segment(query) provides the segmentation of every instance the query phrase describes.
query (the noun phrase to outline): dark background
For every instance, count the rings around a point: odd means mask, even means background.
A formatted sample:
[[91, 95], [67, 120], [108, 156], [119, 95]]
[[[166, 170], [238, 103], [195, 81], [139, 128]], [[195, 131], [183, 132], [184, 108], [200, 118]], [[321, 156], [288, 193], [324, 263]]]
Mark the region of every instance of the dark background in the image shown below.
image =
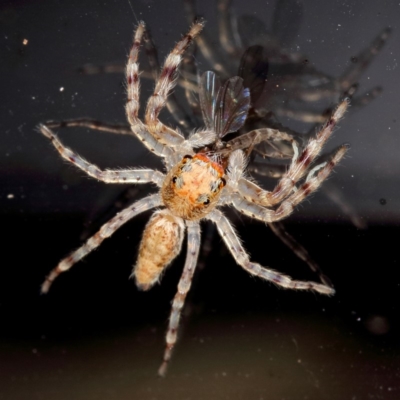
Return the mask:
[[[248, 276], [231, 258], [219, 237], [214, 237], [211, 253], [202, 259], [185, 309], [180, 338], [165, 380], [156, 377], [164, 346], [164, 336], [170, 305], [183, 264], [183, 255], [174, 262], [161, 284], [147, 293], [139, 292], [128, 278], [136, 256], [140, 236], [149, 214], [142, 215], [122, 228], [89, 257], [59, 279], [46, 297], [38, 294], [43, 278], [65, 254], [80, 245], [83, 231], [96, 229], [100, 216], [124, 188], [95, 182], [61, 160], [45, 138], [34, 129], [38, 123], [46, 120], [87, 116], [112, 122], [125, 122], [123, 76], [116, 74], [84, 76], [77, 72], [78, 66], [124, 60], [131, 44], [136, 17], [147, 22], [163, 58], [188, 27], [181, 1], [72, 1], [4, 1], [0, 2], [1, 44], [0, 79], [2, 97], [0, 127], [1, 277], [0, 282], [0, 399], [335, 399], [395, 399], [400, 397], [400, 354], [399, 341], [400, 281], [398, 249], [400, 190], [399, 83], [399, 37], [400, 5], [394, 1], [305, 1], [301, 28], [291, 49], [304, 53], [317, 68], [338, 77], [356, 54], [386, 26], [394, 28], [393, 36], [359, 82], [364, 90], [380, 85], [385, 90], [372, 104], [345, 119], [328, 148], [349, 141], [352, 150], [330, 180], [356, 210], [368, 228], [359, 230], [321, 191], [299, 207], [287, 221], [286, 229], [304, 245], [337, 287], [334, 297], [280, 290], [267, 283]], [[160, 165], [135, 139], [96, 132], [72, 130], [61, 133], [64, 141], [89, 160], [105, 168]], [[253, 260], [301, 279], [318, 279], [264, 225], [231, 213], [236, 226]], [[233, 2], [237, 14], [255, 14], [270, 27], [275, 1]], [[207, 20], [206, 30], [218, 41], [214, 1], [203, 1], [197, 7]], [[143, 82], [143, 94], [146, 99], [153, 85]], [[208, 70], [207, 62], [198, 57], [199, 69]], [[138, 198], [148, 192], [141, 187]]]

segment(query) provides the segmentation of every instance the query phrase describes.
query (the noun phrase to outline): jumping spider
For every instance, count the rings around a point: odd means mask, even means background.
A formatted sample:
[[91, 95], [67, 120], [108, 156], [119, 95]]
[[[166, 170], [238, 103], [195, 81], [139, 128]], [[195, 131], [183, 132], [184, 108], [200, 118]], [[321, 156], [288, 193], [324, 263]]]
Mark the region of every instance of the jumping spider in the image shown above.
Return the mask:
[[148, 101], [143, 123], [138, 117], [139, 107], [139, 77], [138, 54], [145, 28], [144, 22], [140, 22], [136, 30], [126, 69], [128, 99], [126, 106], [126, 114], [132, 131], [149, 150], [163, 159], [167, 173], [149, 169], [101, 170], [62, 144], [49, 127], [40, 124], [39, 129], [51, 141], [62, 157], [94, 178], [107, 183], [154, 183], [160, 190], [127, 207], [109, 221], [83, 245], [61, 261], [49, 274], [42, 286], [42, 293], [46, 293], [55, 279], [100, 245], [104, 239], [109, 237], [125, 223], [140, 213], [153, 208], [160, 208], [153, 215], [145, 228], [140, 246], [138, 258], [132, 274], [141, 290], [148, 290], [159, 281], [163, 272], [181, 250], [184, 234], [187, 229], [187, 253], [184, 267], [173, 302], [166, 339], [166, 348], [159, 374], [164, 375], [176, 341], [181, 312], [196, 267], [200, 246], [200, 221], [204, 219], [214, 222], [221, 236], [237, 263], [251, 274], [272, 282], [284, 288], [310, 290], [329, 295], [335, 293], [332, 288], [323, 284], [296, 280], [251, 261], [232, 225], [220, 210], [221, 206], [230, 205], [249, 217], [268, 223], [280, 220], [291, 214], [296, 206], [319, 187], [347, 151], [347, 145], [341, 146], [328, 161], [310, 168], [310, 164], [314, 161], [348, 107], [348, 99], [343, 100], [315, 137], [300, 151], [295, 141], [292, 141], [294, 156], [286, 172], [272, 191], [266, 191], [245, 177], [246, 157], [240, 148], [221, 148], [218, 144], [223, 136], [241, 128], [245, 122], [250, 105], [250, 93], [239, 76], [232, 78], [222, 86], [218, 85], [212, 72], [204, 75], [200, 89], [200, 100], [206, 129], [193, 133], [187, 140], [177, 131], [163, 124], [159, 119], [159, 115], [176, 83], [177, 70], [186, 49], [203, 28], [204, 23], [200, 21], [193, 24], [188, 32], [176, 45], [166, 59], [153, 93]]

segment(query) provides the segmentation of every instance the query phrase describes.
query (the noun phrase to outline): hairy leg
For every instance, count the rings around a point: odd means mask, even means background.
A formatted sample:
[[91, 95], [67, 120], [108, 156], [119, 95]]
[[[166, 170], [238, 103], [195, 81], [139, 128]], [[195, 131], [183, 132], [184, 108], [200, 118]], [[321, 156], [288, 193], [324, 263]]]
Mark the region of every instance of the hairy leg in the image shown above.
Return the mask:
[[147, 183], [152, 182], [161, 188], [164, 176], [161, 172], [149, 169], [135, 170], [130, 169], [124, 170], [102, 170], [94, 164], [90, 163], [74, 152], [69, 148], [63, 145], [59, 139], [54, 134], [51, 130], [44, 125], [39, 125], [39, 129], [43, 135], [50, 139], [54, 146], [60, 154], [62, 158], [70, 162], [90, 176], [106, 183]]
[[101, 227], [97, 233], [86, 241], [86, 243], [62, 260], [50, 273], [42, 285], [41, 290], [42, 293], [47, 293], [53, 281], [63, 272], [67, 271], [75, 264], [100, 245], [103, 241], [105, 239], [109, 237], [125, 223], [137, 215], [152, 208], [161, 205], [161, 199], [159, 194], [157, 193], [142, 199], [131, 205], [119, 213], [113, 218]]
[[294, 280], [288, 276], [271, 269], [264, 267], [257, 263], [251, 261], [246, 251], [243, 247], [237, 235], [228, 219], [224, 216], [222, 212], [218, 210], [214, 210], [206, 217], [215, 223], [220, 234], [235, 260], [238, 264], [251, 274], [274, 283], [279, 286], [289, 289], [309, 290], [328, 295], [334, 294], [334, 289], [326, 285], [308, 281], [302, 281]]
[[196, 267], [200, 248], [200, 242], [201, 238], [200, 233], [200, 226], [198, 222], [186, 221], [188, 236], [186, 261], [178, 286], [178, 290], [174, 298], [166, 338], [166, 348], [164, 354], [163, 361], [158, 372], [160, 376], [165, 376], [169, 361], [171, 357], [173, 348], [177, 340], [177, 334], [181, 313], [186, 297], [186, 296], [190, 289], [194, 272]]

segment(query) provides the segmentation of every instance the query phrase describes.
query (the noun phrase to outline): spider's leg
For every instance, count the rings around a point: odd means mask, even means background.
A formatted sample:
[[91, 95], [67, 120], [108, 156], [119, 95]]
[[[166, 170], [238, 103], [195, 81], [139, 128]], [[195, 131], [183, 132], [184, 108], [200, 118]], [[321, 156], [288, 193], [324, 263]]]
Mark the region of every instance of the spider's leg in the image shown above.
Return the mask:
[[225, 147], [219, 152], [224, 153], [224, 152], [229, 154], [236, 150], [241, 149], [247, 149], [253, 146], [255, 146], [266, 141], [279, 142], [277, 143], [284, 141], [290, 143], [296, 141], [293, 135], [289, 133], [281, 131], [277, 129], [267, 128], [259, 128], [251, 131], [240, 135], [226, 142]]
[[294, 41], [299, 31], [303, 21], [304, 6], [302, 0], [278, 0], [275, 5], [272, 21], [272, 32], [274, 37], [279, 40], [280, 45], [284, 48], [288, 48]]
[[188, 33], [177, 43], [172, 51], [167, 57], [155, 87], [154, 92], [148, 101], [145, 116], [145, 120], [147, 128], [151, 135], [157, 140], [164, 144], [176, 147], [183, 143], [184, 137], [170, 128], [164, 125], [159, 119], [159, 114], [165, 105], [169, 94], [176, 85], [176, 80], [177, 70], [182, 60], [183, 53], [193, 40], [200, 33], [204, 26], [204, 22], [195, 22], [191, 27]]
[[126, 65], [121, 62], [110, 62], [112, 63], [100, 64], [95, 64], [87, 63], [78, 68], [77, 71], [78, 72], [85, 75], [106, 74], [119, 73], [117, 74], [124, 73], [125, 71], [125, 66]]
[[239, 190], [245, 198], [258, 204], [268, 207], [281, 203], [293, 190], [296, 184], [306, 173], [310, 165], [318, 155], [324, 145], [331, 135], [337, 123], [343, 116], [349, 104], [348, 99], [344, 99], [338, 106], [331, 117], [324, 125], [314, 138], [311, 138], [303, 150], [297, 155], [298, 148], [295, 141], [292, 142], [294, 151], [294, 157], [287, 171], [272, 191], [267, 191], [255, 184], [245, 179], [240, 179], [238, 183]]
[[44, 122], [44, 125], [51, 129], [62, 128], [77, 127], [81, 127], [90, 129], [118, 134], [131, 135], [133, 133], [129, 126], [130, 125], [111, 124], [99, 121], [94, 119], [84, 118], [77, 119], [63, 120], [57, 121], [53, 120]]
[[254, 173], [260, 176], [268, 177], [273, 178], [281, 178], [287, 170], [287, 166], [283, 164], [276, 164], [260, 162], [251, 162], [248, 167], [247, 170], [249, 172]]
[[140, 106], [140, 91], [139, 72], [138, 55], [141, 43], [145, 30], [145, 26], [144, 22], [140, 22], [134, 34], [134, 42], [132, 46], [126, 68], [127, 94], [127, 101], [125, 109], [128, 121], [130, 123], [132, 132], [139, 138], [150, 151], [161, 157], [166, 157], [171, 155], [171, 150], [163, 144], [162, 144], [148, 132], [146, 127], [139, 118], [138, 114]]
[[366, 229], [367, 225], [366, 221], [358, 214], [356, 209], [354, 208], [350, 199], [345, 197], [343, 193], [338, 186], [328, 181], [322, 186], [321, 190], [325, 195], [328, 198], [338, 207], [357, 229]]
[[324, 274], [319, 266], [311, 257], [307, 250], [291, 235], [287, 232], [284, 226], [281, 222], [275, 222], [273, 223], [268, 223], [268, 225], [274, 234], [299, 258], [306, 263], [307, 263], [311, 270], [317, 274], [324, 285], [332, 287], [332, 284], [329, 278]]
[[326, 121], [326, 116], [322, 114], [318, 111], [307, 110], [295, 109], [289, 107], [288, 105], [284, 107], [278, 107], [274, 109], [275, 114], [280, 117], [288, 118], [307, 123], [322, 123]]
[[351, 110], [352, 112], [360, 109], [366, 106], [371, 102], [377, 98], [382, 92], [382, 88], [378, 86], [352, 99], [352, 105]]
[[338, 80], [341, 88], [342, 92], [346, 92], [350, 86], [359, 80], [361, 75], [370, 64], [383, 47], [390, 36], [392, 31], [388, 26], [381, 31], [378, 35], [371, 43], [368, 48], [365, 49], [355, 57], [351, 60], [354, 60], [353, 64], [346, 70]]
[[[329, 110], [324, 111], [323, 113], [316, 111], [289, 107], [288, 105], [284, 107], [278, 107], [274, 109], [275, 114], [280, 117], [284, 117], [308, 123], [320, 124], [326, 121], [326, 116]], [[358, 85], [354, 84], [344, 93], [345, 97], [351, 98], [351, 105], [350, 114], [366, 106], [378, 97], [382, 92], [382, 87], [376, 87], [356, 97], [351, 97], [353, 96]], [[309, 92], [309, 96], [304, 96], [303, 101], [315, 101], [320, 99], [318, 98], [332, 98], [332, 93], [336, 99], [337, 94], [341, 90], [330, 85], [329, 88], [316, 90], [318, 92], [314, 99]], [[312, 128], [311, 132], [313, 135], [314, 131]]]
[[136, 128], [144, 132], [145, 126], [139, 118], [138, 116], [140, 105], [140, 91], [139, 70], [138, 57], [140, 46], [145, 30], [145, 24], [141, 20], [136, 30], [134, 36], [134, 42], [131, 48], [125, 72], [127, 84], [127, 95], [126, 112], [128, 120], [134, 133]]
[[316, 291], [322, 294], [330, 295], [334, 294], [334, 289], [326, 285], [308, 281], [302, 281], [294, 280], [290, 277], [268, 268], [264, 267], [257, 263], [252, 262], [228, 219], [224, 216], [222, 212], [218, 210], [214, 210], [206, 217], [215, 223], [220, 234], [235, 260], [238, 264], [251, 274], [272, 282], [279, 286], [290, 289], [296, 289]]
[[135, 200], [139, 197], [138, 196], [142, 190], [138, 185], [129, 185], [128, 187], [124, 186], [124, 189], [115, 196], [111, 197], [107, 196], [101, 197], [94, 205], [89, 212], [85, 219], [83, 230], [79, 237], [80, 241], [86, 241], [91, 236], [105, 223], [110, 219], [118, 212], [125, 208]]
[[[218, 74], [221, 78], [226, 77], [231, 77], [232, 75], [229, 70], [225, 63], [224, 55], [223, 53], [221, 57], [221, 52], [212, 44], [213, 42], [207, 34], [206, 32], [196, 38], [196, 43], [204, 57]], [[184, 0], [183, 3], [185, 10], [185, 14], [189, 23], [191, 23], [199, 18], [195, 9], [195, 0]]]
[[[330, 160], [331, 161], [315, 166], [310, 172], [305, 182], [295, 191], [285, 199], [284, 199], [276, 210], [272, 210], [257, 204], [259, 202], [251, 202], [245, 199], [248, 197], [248, 192], [242, 193], [241, 190], [243, 187], [242, 183], [244, 179], [240, 179], [239, 186], [239, 193], [232, 193], [231, 200], [232, 203], [236, 209], [244, 214], [267, 223], [281, 220], [291, 214], [296, 206], [301, 202], [309, 195], [319, 188], [322, 183], [328, 176], [334, 168], [344, 156], [348, 149], [348, 145], [342, 145], [337, 151]], [[247, 181], [246, 188], [250, 187], [251, 182]]]
[[218, 16], [219, 38], [222, 47], [228, 55], [233, 56], [240, 55], [241, 50], [240, 41], [240, 37], [237, 30], [237, 22], [235, 18], [230, 11], [232, 0], [220, 0], [217, 2]]
[[69, 148], [63, 145], [53, 132], [49, 128], [44, 125], [39, 125], [39, 129], [43, 135], [50, 139], [54, 146], [60, 154], [62, 158], [70, 162], [90, 176], [98, 180], [108, 183], [147, 183], [152, 182], [161, 188], [165, 176], [159, 171], [148, 169], [142, 169], [134, 170], [130, 169], [124, 170], [102, 170], [94, 164], [90, 163], [74, 152]]
[[[181, 105], [178, 101], [173, 92], [168, 97], [166, 105], [170, 113], [177, 123], [178, 122], [185, 130], [192, 130], [192, 123], [189, 116]], [[144, 45], [152, 76], [155, 82], [157, 82], [160, 68], [157, 50], [152, 39], [151, 35], [149, 30], [146, 30], [144, 36]]]
[[171, 357], [173, 348], [177, 339], [177, 334], [181, 313], [187, 293], [189, 292], [199, 253], [201, 236], [200, 233], [200, 226], [198, 222], [186, 221], [188, 237], [187, 248], [187, 252], [185, 264], [178, 286], [178, 290], [174, 298], [166, 337], [166, 348], [164, 354], [163, 361], [158, 371], [160, 376], [165, 376], [169, 361]]
[[63, 272], [67, 271], [75, 264], [89, 253], [95, 249], [101, 244], [103, 240], [109, 237], [125, 223], [137, 215], [152, 208], [156, 207], [162, 204], [162, 202], [159, 194], [157, 193], [144, 198], [138, 201], [126, 208], [101, 227], [97, 233], [86, 241], [86, 243], [62, 260], [50, 273], [42, 285], [41, 290], [42, 293], [47, 293], [53, 281]]

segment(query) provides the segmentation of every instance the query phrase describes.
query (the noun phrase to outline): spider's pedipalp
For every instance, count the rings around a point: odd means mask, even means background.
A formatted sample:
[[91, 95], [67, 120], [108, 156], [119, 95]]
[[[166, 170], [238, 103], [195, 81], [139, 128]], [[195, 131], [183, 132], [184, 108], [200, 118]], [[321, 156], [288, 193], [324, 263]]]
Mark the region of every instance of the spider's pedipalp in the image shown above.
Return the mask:
[[42, 285], [41, 290], [42, 294], [47, 293], [53, 281], [63, 272], [67, 271], [75, 264], [100, 245], [104, 239], [109, 237], [125, 223], [137, 215], [143, 212], [158, 206], [162, 203], [159, 194], [157, 193], [144, 198], [126, 208], [101, 227], [97, 233], [86, 241], [86, 243], [62, 260], [50, 273]]
[[228, 219], [224, 216], [222, 212], [218, 210], [214, 210], [206, 217], [215, 223], [219, 233], [237, 263], [251, 274], [272, 282], [279, 286], [289, 289], [309, 290], [328, 295], [333, 295], [335, 291], [331, 287], [321, 284], [309, 281], [297, 281], [288, 276], [271, 269], [264, 267], [257, 263], [251, 262], [249, 257], [242, 245], [237, 235]]
[[186, 298], [186, 296], [190, 289], [199, 254], [201, 237], [200, 234], [200, 226], [198, 222], [186, 221], [188, 238], [187, 241], [187, 253], [184, 267], [178, 286], [178, 290], [174, 298], [166, 337], [166, 348], [164, 354], [163, 361], [158, 371], [159, 376], [165, 376], [168, 364], [171, 357], [173, 348], [176, 342], [181, 312]]

